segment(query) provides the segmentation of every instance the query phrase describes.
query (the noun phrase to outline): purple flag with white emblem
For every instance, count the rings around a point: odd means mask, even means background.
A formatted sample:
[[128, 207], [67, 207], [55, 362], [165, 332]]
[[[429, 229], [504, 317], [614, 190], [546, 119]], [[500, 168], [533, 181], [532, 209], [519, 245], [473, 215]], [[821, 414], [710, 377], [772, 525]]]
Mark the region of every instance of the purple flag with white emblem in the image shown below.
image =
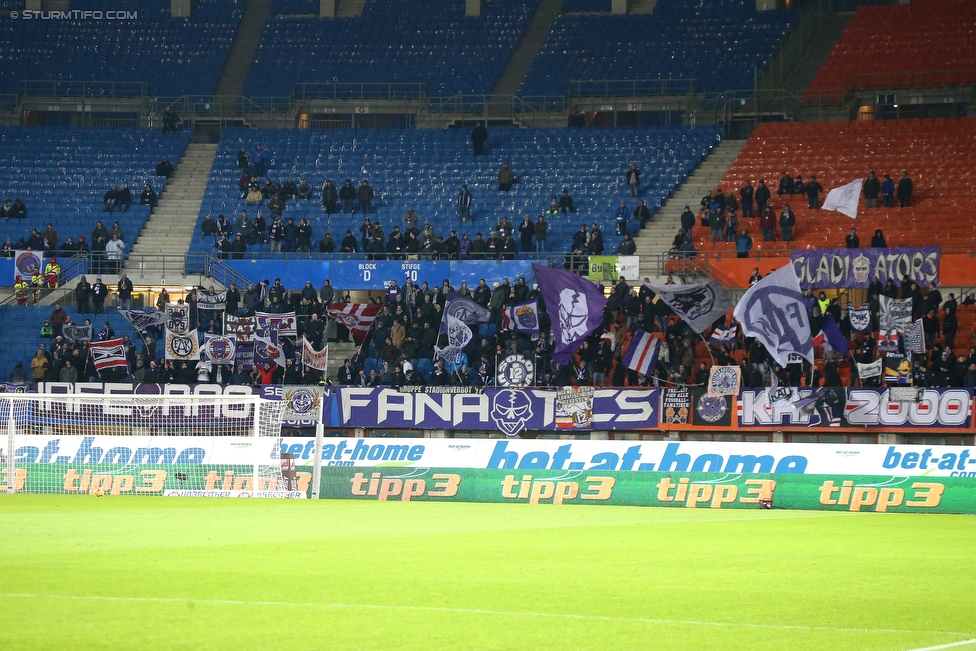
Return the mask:
[[813, 363], [814, 359], [810, 324], [795, 270], [791, 264], [769, 274], [750, 288], [737, 303], [733, 315], [741, 325], [745, 336], [755, 337], [761, 341], [775, 360], [782, 366], [787, 366], [790, 353], [795, 353]]
[[551, 320], [556, 345], [551, 359], [561, 364], [566, 364], [588, 336], [601, 325], [607, 300], [599, 288], [591, 281], [569, 272], [533, 264], [534, 273]]

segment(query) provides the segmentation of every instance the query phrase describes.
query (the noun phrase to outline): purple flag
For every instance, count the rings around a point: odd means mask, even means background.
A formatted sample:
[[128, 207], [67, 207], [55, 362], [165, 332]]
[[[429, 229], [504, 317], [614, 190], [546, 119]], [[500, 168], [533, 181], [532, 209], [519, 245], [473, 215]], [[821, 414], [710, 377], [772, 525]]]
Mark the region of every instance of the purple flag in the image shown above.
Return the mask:
[[591, 281], [569, 272], [533, 264], [533, 270], [552, 322], [552, 327], [555, 338], [555, 348], [551, 359], [561, 364], [566, 364], [588, 336], [601, 325], [607, 300], [597, 286]]

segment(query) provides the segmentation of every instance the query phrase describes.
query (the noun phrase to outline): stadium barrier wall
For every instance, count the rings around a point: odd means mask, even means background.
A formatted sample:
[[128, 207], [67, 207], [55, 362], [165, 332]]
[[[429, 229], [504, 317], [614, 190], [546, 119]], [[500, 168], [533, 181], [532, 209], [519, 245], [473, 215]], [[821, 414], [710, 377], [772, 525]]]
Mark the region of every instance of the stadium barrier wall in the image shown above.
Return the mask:
[[922, 391], [919, 402], [892, 402], [886, 388], [849, 388], [817, 394], [821, 397], [801, 409], [797, 402], [814, 396], [814, 388], [744, 388], [735, 396], [708, 396], [702, 388], [635, 389], [579, 387], [543, 388], [412, 387], [361, 387], [249, 386], [202, 384], [142, 384], [66, 383], [54, 382], [32, 385], [37, 391], [70, 395], [248, 395], [255, 394], [288, 401], [284, 424], [290, 428], [313, 428], [320, 415], [327, 428], [499, 431], [511, 437], [528, 430], [585, 435], [594, 431], [757, 431], [808, 432], [815, 428], [841, 433], [885, 432], [974, 434], [973, 390], [964, 388], [929, 388]]
[[863, 475], [787, 475], [779, 474], [731, 475], [723, 473], [680, 473], [593, 471], [517, 471], [446, 468], [431, 469], [347, 468], [323, 468], [321, 497], [335, 499], [551, 504], [566, 504], [729, 509], [775, 508], [809, 510], [976, 514], [976, 482], [959, 478], [902, 477]]

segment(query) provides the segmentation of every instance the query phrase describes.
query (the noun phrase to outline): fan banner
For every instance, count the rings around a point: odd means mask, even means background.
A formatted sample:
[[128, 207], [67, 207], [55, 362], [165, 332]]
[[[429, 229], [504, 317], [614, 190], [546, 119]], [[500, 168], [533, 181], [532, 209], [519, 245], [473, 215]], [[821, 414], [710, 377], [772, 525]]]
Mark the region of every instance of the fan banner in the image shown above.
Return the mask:
[[530, 333], [535, 333], [540, 332], [540, 324], [538, 300], [532, 300], [507, 307], [502, 310], [502, 316], [503, 320], [501, 329], [515, 332]]
[[167, 317], [165, 325], [168, 332], [184, 335], [189, 332], [189, 306], [182, 303], [169, 303], [167, 306]]
[[900, 332], [904, 332], [911, 322], [912, 312], [912, 299], [893, 299], [886, 296], [880, 296], [880, 314], [879, 321], [881, 330], [894, 330]]
[[168, 313], [157, 311], [154, 309], [119, 309], [119, 314], [123, 316], [137, 331], [142, 331], [150, 327], [165, 324], [168, 318]]
[[226, 308], [226, 300], [227, 290], [211, 294], [208, 292], [198, 292], [197, 297], [197, 305], [199, 310], [218, 311], [224, 311]]
[[741, 370], [740, 366], [731, 365], [727, 366], [711, 366], [707, 387], [707, 395], [714, 396], [738, 395], [741, 382]]
[[199, 361], [199, 344], [197, 331], [194, 329], [188, 333], [182, 334], [167, 330], [165, 340], [165, 359], [169, 360], [192, 361]]
[[451, 316], [456, 318], [467, 324], [478, 323], [487, 323], [490, 319], [490, 311], [482, 307], [474, 301], [451, 289], [447, 293], [444, 311], [444, 318], [440, 321], [439, 334], [447, 333], [448, 329], [446, 317]]
[[316, 351], [310, 342], [303, 336], [302, 339], [302, 363], [309, 367], [322, 371], [327, 371], [328, 367], [329, 353], [329, 348], [327, 344], [321, 351]]
[[235, 360], [236, 348], [236, 337], [228, 336], [205, 334], [204, 349], [207, 361], [217, 364], [228, 365], [233, 364]]
[[871, 317], [869, 305], [865, 305], [855, 308], [848, 302], [848, 313], [852, 328], [858, 332], [868, 332], [871, 328]]
[[275, 327], [279, 336], [284, 337], [297, 337], [297, 326], [296, 313], [294, 311], [279, 314], [259, 312], [255, 312], [257, 329]]
[[65, 339], [73, 339], [77, 341], [91, 341], [93, 337], [93, 326], [89, 325], [81, 326], [65, 324], [62, 328], [62, 334]]
[[941, 249], [937, 247], [893, 247], [889, 248], [827, 249], [794, 249], [790, 255], [802, 289], [858, 288], [866, 289], [875, 278], [885, 285], [890, 278], [900, 285], [905, 275], [922, 287], [926, 287], [939, 280]]
[[226, 335], [235, 337], [238, 343], [252, 343], [254, 339], [254, 334], [256, 326], [256, 317], [252, 316], [248, 317], [241, 317], [225, 314], [224, 331]]
[[262, 367], [266, 364], [276, 364], [283, 368], [286, 366], [286, 359], [282, 348], [279, 344], [279, 333], [277, 327], [267, 327], [265, 328], [258, 328], [255, 334], [254, 347], [254, 364]]
[[733, 305], [732, 294], [717, 281], [713, 280], [707, 283], [656, 285], [645, 283], [645, 287], [652, 291], [673, 310], [677, 316], [690, 325], [693, 330], [700, 334], [726, 313]]
[[560, 364], [567, 364], [586, 338], [601, 325], [607, 300], [602, 291], [592, 282], [573, 273], [540, 265], [533, 263], [532, 267], [545, 305], [550, 314], [552, 331], [555, 337], [555, 347], [551, 358]]
[[113, 367], [127, 367], [128, 363], [127, 360], [125, 347], [121, 338], [101, 342], [90, 342], [89, 347], [93, 363], [97, 371]]

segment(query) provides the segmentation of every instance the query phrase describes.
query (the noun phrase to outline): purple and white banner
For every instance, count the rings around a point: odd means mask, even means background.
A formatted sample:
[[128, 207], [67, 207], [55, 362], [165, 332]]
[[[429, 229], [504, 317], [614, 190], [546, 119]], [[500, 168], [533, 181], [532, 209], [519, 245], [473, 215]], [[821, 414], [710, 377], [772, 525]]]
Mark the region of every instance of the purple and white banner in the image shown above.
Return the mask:
[[[332, 415], [339, 418], [332, 426], [348, 427], [483, 430], [499, 430], [512, 437], [524, 430], [561, 430], [558, 411], [559, 393], [556, 389], [486, 389], [480, 393], [410, 393], [382, 387], [342, 387], [337, 390], [338, 408]], [[588, 429], [603, 430], [654, 428], [658, 426], [659, 390], [611, 389], [595, 389], [591, 421]]]
[[937, 247], [906, 247], [904, 248], [826, 249], [795, 250], [791, 252], [791, 259], [802, 289], [835, 288], [867, 288], [875, 277], [884, 285], [888, 279], [894, 279], [899, 285], [906, 274], [921, 287], [929, 286], [935, 281], [939, 281], [939, 273], [941, 249]]

